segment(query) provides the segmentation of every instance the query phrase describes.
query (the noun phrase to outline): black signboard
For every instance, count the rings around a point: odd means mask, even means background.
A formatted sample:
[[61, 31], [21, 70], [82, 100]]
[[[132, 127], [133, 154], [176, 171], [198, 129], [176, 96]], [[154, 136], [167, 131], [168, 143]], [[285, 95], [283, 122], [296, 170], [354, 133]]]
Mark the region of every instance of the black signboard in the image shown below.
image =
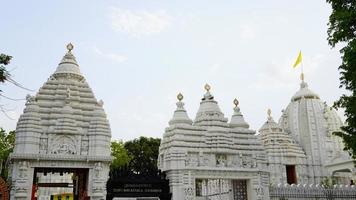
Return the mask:
[[136, 173], [125, 167], [110, 172], [110, 177], [107, 183], [107, 200], [111, 200], [115, 197], [158, 197], [162, 200], [171, 200], [171, 194], [169, 188], [169, 182], [166, 178], [165, 173], [158, 170], [149, 171], [142, 174]]

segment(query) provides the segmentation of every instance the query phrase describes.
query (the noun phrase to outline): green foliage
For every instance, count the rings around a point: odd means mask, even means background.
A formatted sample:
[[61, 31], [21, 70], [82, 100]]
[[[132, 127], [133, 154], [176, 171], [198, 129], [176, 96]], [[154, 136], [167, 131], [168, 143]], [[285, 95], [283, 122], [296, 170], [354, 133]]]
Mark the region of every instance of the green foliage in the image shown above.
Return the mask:
[[8, 165], [8, 161], [10, 153], [13, 151], [15, 140], [15, 131], [11, 131], [8, 133], [6, 133], [1, 127], [0, 130], [0, 176], [5, 180], [7, 180], [9, 167]]
[[344, 87], [346, 90], [350, 91], [350, 95], [343, 94], [335, 104], [335, 108], [345, 108], [346, 124], [342, 128], [342, 132], [334, 133], [344, 139], [345, 149], [351, 154], [354, 159], [356, 159], [356, 0], [325, 0], [332, 5], [332, 12], [329, 18], [328, 29], [328, 43], [334, 48], [336, 44], [340, 44], [343, 46], [340, 52], [342, 56], [342, 62], [339, 67], [340, 75], [340, 87]]
[[111, 154], [114, 158], [110, 166], [111, 170], [117, 169], [121, 167], [126, 166], [128, 165], [131, 159], [131, 158], [128, 154], [127, 150], [125, 149], [124, 144], [121, 140], [111, 141]]
[[4, 54], [0, 54], [0, 82], [5, 82], [10, 75], [8, 71], [6, 70], [5, 65], [8, 65], [9, 64], [11, 59], [12, 59], [12, 57]]
[[151, 138], [143, 137], [141, 136], [140, 138], [132, 140], [133, 141], [127, 141], [124, 145], [128, 152], [128, 154], [132, 159], [129, 164], [129, 168], [137, 173], [146, 173], [152, 170], [157, 170], [157, 161], [159, 150], [160, 141], [162, 141], [158, 138]]
[[326, 177], [328, 178], [324, 178], [321, 182], [321, 185], [325, 187], [323, 188], [332, 188], [334, 184], [335, 185], [336, 184], [336, 180], [335, 179], [331, 177]]

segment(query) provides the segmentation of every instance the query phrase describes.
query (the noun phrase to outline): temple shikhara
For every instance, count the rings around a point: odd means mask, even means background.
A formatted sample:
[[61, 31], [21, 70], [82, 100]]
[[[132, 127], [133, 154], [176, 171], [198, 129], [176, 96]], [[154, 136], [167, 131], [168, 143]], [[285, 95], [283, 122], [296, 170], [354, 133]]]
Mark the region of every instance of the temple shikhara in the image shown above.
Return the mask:
[[[12, 165], [12, 172], [11, 176], [12, 182], [11, 199], [20, 199], [27, 200], [36, 198], [53, 186], [63, 186], [71, 184], [75, 187], [69, 198], [84, 199], [88, 198], [101, 200], [106, 198], [106, 182], [108, 178], [109, 166], [112, 159], [110, 151], [111, 130], [103, 108], [103, 102], [96, 100], [92, 91], [81, 72], [72, 51], [74, 45], [68, 44], [68, 51], [59, 64], [56, 70], [43, 85], [35, 96], [27, 96], [26, 107], [17, 124], [15, 148], [11, 157]], [[61, 176], [65, 176], [64, 180], [69, 179], [71, 183], [57, 183]], [[44, 199], [54, 199], [48, 196]]]
[[[206, 84], [199, 108], [194, 119], [189, 118], [184, 106], [182, 93], [178, 93], [176, 107], [165, 131], [159, 148], [158, 167], [161, 171], [149, 177], [155, 177], [161, 184], [145, 182], [144, 184], [132, 182], [128, 184], [120, 182], [110, 175], [111, 185], [109, 183], [111, 195], [107, 195], [107, 181], [109, 177], [110, 164], [112, 160], [110, 147], [111, 135], [110, 126], [103, 108], [103, 101], [97, 100], [81, 72], [72, 51], [74, 45], [68, 44], [66, 53], [55, 71], [42, 86], [35, 96], [28, 95], [25, 108], [17, 123], [15, 147], [11, 157], [11, 200], [99, 200], [119, 198], [128, 200], [132, 193], [136, 197], [145, 192], [145, 199], [156, 199], [164, 190], [166, 199], [179, 200], [267, 200], [274, 196], [279, 198], [284, 191], [291, 191], [295, 194], [300, 193], [295, 191], [325, 191], [319, 185], [325, 178], [332, 177], [340, 184], [348, 184], [355, 175], [354, 163], [347, 153], [343, 151], [343, 142], [332, 133], [337, 132], [343, 124], [336, 111], [323, 102], [318, 95], [309, 88], [302, 73], [300, 88], [292, 97], [290, 103], [283, 111], [278, 122], [273, 119], [271, 110], [267, 110], [267, 120], [258, 131], [252, 130], [242, 114], [238, 99], [233, 100], [233, 115], [228, 119], [220, 109], [217, 101], [211, 92], [211, 86]], [[354, 187], [337, 190], [342, 194], [356, 195]], [[141, 181], [140, 174], [131, 171], [136, 181]], [[275, 185], [287, 185], [287, 190], [279, 190]], [[317, 186], [309, 190], [305, 187], [313, 184]], [[115, 177], [123, 177], [118, 172]]]

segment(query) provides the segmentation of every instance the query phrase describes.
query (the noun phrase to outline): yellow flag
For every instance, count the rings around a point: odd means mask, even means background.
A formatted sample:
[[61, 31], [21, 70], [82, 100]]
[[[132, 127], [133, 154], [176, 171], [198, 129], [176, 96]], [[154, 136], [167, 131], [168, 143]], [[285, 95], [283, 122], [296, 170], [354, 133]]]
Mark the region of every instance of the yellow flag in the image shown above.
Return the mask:
[[293, 66], [293, 68], [294, 68], [302, 62], [302, 56], [301, 51], [300, 51], [298, 56]]

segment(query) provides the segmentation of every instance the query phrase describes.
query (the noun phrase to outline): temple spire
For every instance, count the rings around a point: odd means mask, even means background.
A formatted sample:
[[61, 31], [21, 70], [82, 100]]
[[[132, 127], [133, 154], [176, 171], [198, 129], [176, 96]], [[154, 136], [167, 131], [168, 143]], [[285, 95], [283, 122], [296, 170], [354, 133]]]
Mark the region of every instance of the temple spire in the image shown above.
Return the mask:
[[301, 81], [304, 82], [304, 72], [302, 72], [300, 76]]
[[73, 51], [74, 47], [72, 43], [70, 43], [66, 45], [67, 52], [62, 59], [57, 68], [54, 74], [58, 76], [58, 75], [65, 74], [73, 74], [78, 75], [82, 77], [82, 75], [80, 71], [79, 66], [74, 55], [72, 53], [72, 49]]
[[212, 87], [208, 84], [204, 84], [206, 85], [204, 87], [207, 92], [209, 92], [211, 88]]
[[177, 97], [178, 101], [176, 104], [177, 106], [176, 110], [175, 110], [172, 118], [169, 122], [170, 125], [177, 124], [192, 124], [192, 120], [188, 117], [187, 113], [184, 107], [184, 103], [182, 101], [184, 97], [182, 94], [183, 93], [178, 93]]
[[234, 106], [235, 105], [234, 109], [234, 113], [231, 118], [230, 125], [231, 127], [236, 128], [249, 128], [249, 124], [245, 121], [243, 116], [238, 105], [239, 105], [239, 101], [235, 98], [233, 101]]
[[68, 43], [70, 44], [66, 44], [68, 45], [66, 46], [68, 50], [68, 53], [72, 51], [74, 47], [72, 43]]
[[272, 115], [271, 117], [271, 112], [272, 114], [270, 107], [267, 111], [267, 115], [268, 115], [267, 119], [269, 120], [273, 120]]

